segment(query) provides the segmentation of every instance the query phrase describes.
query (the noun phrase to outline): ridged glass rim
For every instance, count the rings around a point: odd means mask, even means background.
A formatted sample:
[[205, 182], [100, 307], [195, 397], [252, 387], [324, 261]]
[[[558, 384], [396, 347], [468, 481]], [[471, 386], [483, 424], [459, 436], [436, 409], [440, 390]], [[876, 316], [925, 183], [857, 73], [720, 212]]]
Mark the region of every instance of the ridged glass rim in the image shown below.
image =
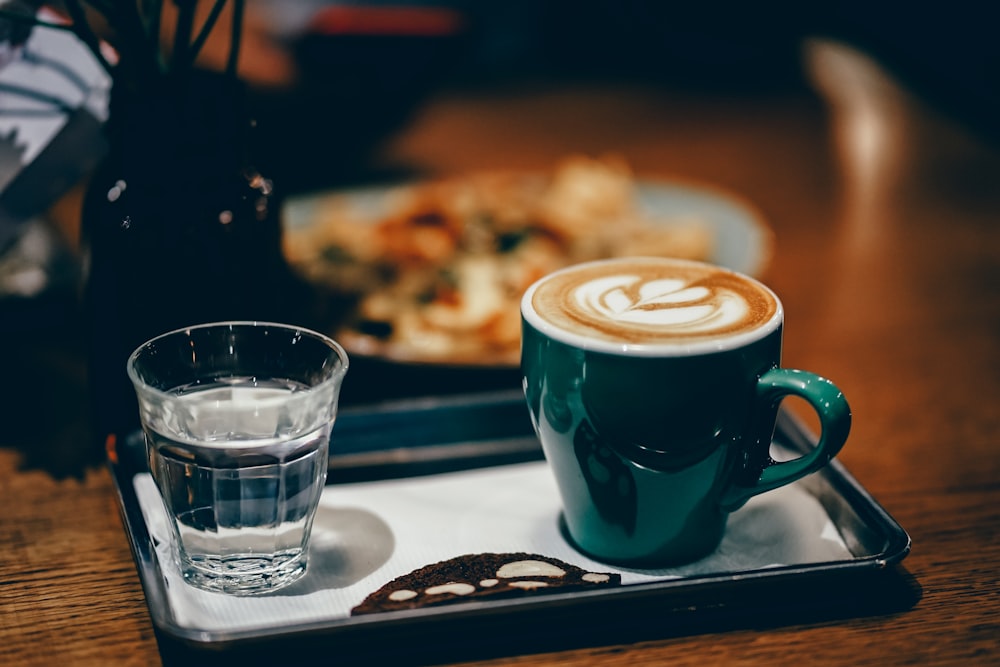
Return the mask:
[[291, 400], [304, 399], [331, 384], [341, 381], [346, 374], [350, 364], [348, 354], [342, 345], [329, 336], [303, 326], [270, 321], [242, 320], [233, 320], [202, 323], [178, 328], [154, 336], [138, 346], [130, 355], [126, 364], [127, 373], [133, 385], [149, 395], [169, 400], [175, 400], [177, 396], [170, 391], [165, 391], [152, 386], [143, 380], [135, 370], [135, 364], [141, 354], [157, 343], [171, 337], [205, 329], [276, 329], [289, 333], [297, 333], [308, 336], [319, 341], [333, 351], [340, 363], [338, 368], [316, 385], [306, 387], [286, 397], [277, 397], [269, 399], [260, 399], [259, 404], [265, 406], [270, 403], [283, 404]]

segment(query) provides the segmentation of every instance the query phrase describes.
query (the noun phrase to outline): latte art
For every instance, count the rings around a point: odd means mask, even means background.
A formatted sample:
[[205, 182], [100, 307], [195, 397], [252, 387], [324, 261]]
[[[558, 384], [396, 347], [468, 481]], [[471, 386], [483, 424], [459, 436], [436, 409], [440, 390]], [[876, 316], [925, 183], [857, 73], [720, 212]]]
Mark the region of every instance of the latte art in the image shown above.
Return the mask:
[[720, 341], [763, 328], [780, 320], [778, 302], [770, 290], [751, 278], [708, 264], [661, 258], [624, 258], [582, 264], [553, 274], [539, 281], [526, 295], [524, 307], [529, 320], [536, 317], [550, 327], [554, 326], [572, 335], [619, 344], [665, 345]]
[[573, 297], [581, 313], [588, 313], [595, 319], [600, 319], [692, 333], [708, 333], [729, 329], [746, 318], [748, 306], [741, 296], [723, 288], [714, 290], [702, 285], [691, 285], [680, 279], [656, 279], [645, 281], [639, 275], [621, 275], [597, 279], [585, 283], [574, 290]]

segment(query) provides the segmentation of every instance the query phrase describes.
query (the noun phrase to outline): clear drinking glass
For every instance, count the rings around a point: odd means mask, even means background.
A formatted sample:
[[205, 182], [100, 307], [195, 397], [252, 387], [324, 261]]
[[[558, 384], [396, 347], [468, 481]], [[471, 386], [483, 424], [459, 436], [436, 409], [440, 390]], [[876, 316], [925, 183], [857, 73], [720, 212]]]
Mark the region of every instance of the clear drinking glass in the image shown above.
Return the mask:
[[127, 370], [136, 391], [150, 468], [170, 517], [179, 566], [186, 581], [200, 588], [239, 595], [262, 593], [288, 585], [305, 574], [312, 523], [326, 479], [329, 440], [349, 359], [341, 346], [326, 336], [298, 327], [274, 323], [222, 322], [194, 326], [160, 335], [137, 348], [129, 358]]

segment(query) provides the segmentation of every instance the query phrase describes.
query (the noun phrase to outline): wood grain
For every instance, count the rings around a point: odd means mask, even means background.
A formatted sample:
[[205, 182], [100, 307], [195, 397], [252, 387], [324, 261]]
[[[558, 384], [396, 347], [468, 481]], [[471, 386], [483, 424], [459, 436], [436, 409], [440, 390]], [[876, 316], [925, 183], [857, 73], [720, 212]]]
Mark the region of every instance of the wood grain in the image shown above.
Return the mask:
[[120, 518], [109, 474], [104, 468], [88, 471], [82, 480], [73, 479], [55, 480], [45, 471], [19, 471], [19, 456], [10, 450], [0, 450], [0, 487], [5, 509], [0, 528], [3, 555], [0, 561], [0, 664], [110, 664], [139, 665], [158, 664], [158, 654], [145, 604]]
[[[760, 208], [776, 233], [776, 252], [764, 277], [784, 300], [787, 312], [785, 364], [827, 374], [842, 387], [854, 410], [854, 430], [839, 459], [911, 535], [914, 549], [898, 572], [906, 599], [894, 607], [874, 598], [885, 591], [862, 591], [846, 613], [742, 618], [687, 632], [647, 623], [643, 632], [606, 645], [592, 637], [576, 646], [517, 648], [486, 662], [491, 665], [628, 666], [663, 664], [691, 665], [1000, 664], [1000, 296], [1000, 152], [923, 109], [900, 91], [893, 112], [904, 131], [905, 158], [876, 166], [875, 188], [856, 173], [873, 168], [844, 143], [852, 119], [829, 90], [728, 98], [700, 97], [652, 87], [604, 85], [443, 94], [433, 99], [381, 157], [385, 164], [414, 166], [431, 174], [485, 168], [546, 168], [568, 153], [620, 152], [643, 175], [704, 180], [735, 191]], [[0, 433], [0, 554], [0, 663], [15, 665], [156, 665], [161, 658], [117, 510], [109, 474], [103, 467], [82, 461], [75, 471], [61, 470], [46, 452], [71, 451], [80, 436], [82, 390], [79, 361], [52, 368], [46, 371], [66, 383], [45, 408], [65, 416], [40, 442], [30, 442], [23, 429]], [[60, 337], [39, 348], [49, 361]], [[322, 663], [336, 665], [336, 648], [331, 646]], [[71, 341], [63, 349], [68, 359], [77, 358]]]

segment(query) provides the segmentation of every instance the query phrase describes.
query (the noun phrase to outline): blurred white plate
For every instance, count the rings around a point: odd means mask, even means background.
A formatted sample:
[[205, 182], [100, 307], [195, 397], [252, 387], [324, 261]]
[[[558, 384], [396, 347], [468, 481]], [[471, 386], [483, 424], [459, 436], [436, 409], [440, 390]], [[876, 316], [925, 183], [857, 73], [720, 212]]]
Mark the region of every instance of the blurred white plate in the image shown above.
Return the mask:
[[661, 181], [640, 181], [636, 189], [641, 207], [652, 214], [666, 218], [685, 216], [696, 217], [710, 228], [714, 237], [714, 247], [710, 262], [755, 277], [760, 276], [770, 261], [773, 249], [773, 233], [755, 207], [738, 197], [723, 190], [707, 186]]

